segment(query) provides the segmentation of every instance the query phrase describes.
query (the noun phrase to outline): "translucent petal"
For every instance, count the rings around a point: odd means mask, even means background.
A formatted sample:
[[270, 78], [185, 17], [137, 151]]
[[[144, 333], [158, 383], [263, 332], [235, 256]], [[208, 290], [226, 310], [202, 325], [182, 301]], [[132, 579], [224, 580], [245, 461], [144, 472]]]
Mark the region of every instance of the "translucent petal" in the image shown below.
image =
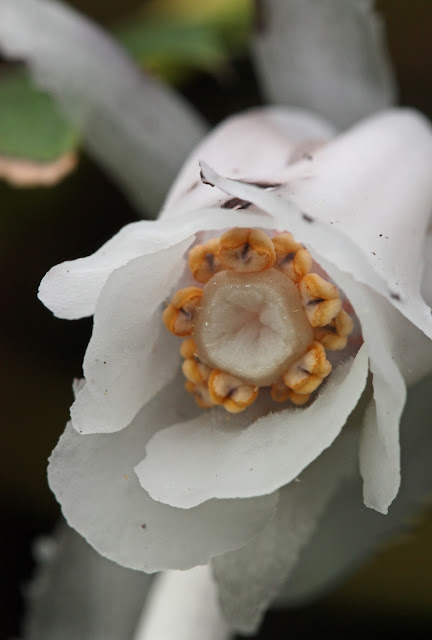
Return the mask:
[[349, 430], [338, 437], [331, 447], [324, 452], [319, 458], [303, 471], [299, 478], [282, 489], [276, 513], [262, 532], [242, 548], [220, 556], [212, 561], [213, 571], [218, 584], [221, 604], [225, 615], [231, 626], [238, 631], [245, 633], [254, 632], [259, 624], [265, 611], [274, 599], [298, 560], [299, 554], [312, 535], [325, 508], [341, 482], [347, 476], [353, 474], [356, 466], [357, 432]]
[[273, 512], [277, 499], [277, 494], [248, 500], [212, 500], [192, 510], [180, 510], [153, 501], [139, 484], [132, 468], [143, 458], [146, 439], [146, 428], [154, 429], [158, 424], [153, 415], [150, 420], [144, 410], [129, 428], [114, 434], [80, 435], [69, 424], [49, 460], [49, 483], [57, 498], [61, 501], [63, 512], [69, 524], [78, 530], [99, 553], [124, 566], [149, 572], [165, 569], [187, 569], [199, 564], [205, 564], [216, 555], [243, 545], [261, 530]]
[[264, 407], [257, 403], [247, 411], [236, 416], [225, 416], [219, 408], [205, 413], [190, 421], [177, 424], [157, 433], [147, 444], [147, 456], [135, 469], [142, 485], [154, 499], [181, 508], [190, 508], [211, 498], [243, 498], [270, 493], [292, 480], [334, 441], [361, 396], [368, 374], [368, 359], [366, 349], [362, 348], [353, 362], [344, 363], [334, 371], [316, 399], [308, 408], [283, 410], [277, 413], [265, 413]]
[[81, 432], [111, 432], [127, 426], [143, 405], [176, 374], [180, 358], [177, 341], [166, 330], [161, 321], [162, 303], [171, 292], [183, 270], [183, 255], [191, 242], [190, 238], [164, 251], [136, 258], [110, 275], [98, 300], [94, 320], [94, 329], [84, 360], [84, 373], [87, 383], [85, 389], [79, 393], [71, 411], [74, 426]]
[[430, 398], [432, 379], [431, 375], [409, 389], [407, 401], [401, 422], [402, 485], [386, 517], [370, 509], [363, 509], [360, 499], [362, 489], [360, 476], [344, 485], [330, 504], [313, 536], [303, 552], [286, 586], [283, 596], [283, 603], [297, 604], [323, 593], [337, 583], [392, 536], [412, 527], [413, 519], [423, 506], [432, 489], [432, 467], [430, 463], [432, 412]]
[[164, 218], [178, 215], [179, 207], [183, 210], [189, 210], [211, 205], [223, 205], [227, 200], [226, 195], [217, 189], [211, 189], [201, 182], [199, 162], [204, 161], [216, 170], [229, 177], [271, 184], [287, 181], [293, 165], [310, 151], [326, 142], [336, 134], [335, 129], [316, 114], [297, 109], [270, 107], [252, 109], [241, 114], [230, 117], [217, 127], [196, 148], [185, 162], [167, 197], [161, 216]]
[[393, 76], [386, 50], [382, 25], [373, 10], [373, 2], [369, 0], [328, 0], [321, 2], [310, 0], [261, 0], [260, 5], [260, 22], [254, 50], [259, 78], [270, 102], [313, 109], [341, 127], [347, 126], [372, 113], [392, 104], [396, 100]]
[[[41, 282], [38, 295], [42, 302], [58, 317], [68, 319], [76, 319], [87, 316], [93, 315], [98, 297], [109, 275], [116, 269], [124, 265], [129, 261], [144, 254], [154, 253], [174, 243], [176, 239], [174, 234], [169, 234], [159, 231], [157, 226], [148, 221], [143, 221], [126, 225], [114, 236], [92, 255], [56, 265], [47, 273]], [[184, 236], [180, 233], [178, 238], [182, 240]]]
[[27, 60], [38, 84], [56, 97], [66, 116], [82, 130], [87, 147], [95, 157], [114, 177], [142, 210], [156, 212], [169, 186], [187, 154], [206, 131], [199, 116], [179, 95], [142, 73], [110, 36], [89, 20], [64, 4], [53, 0], [3, 0], [0, 4], [0, 48], [6, 56]]
[[36, 555], [39, 565], [34, 579], [27, 590], [27, 611], [24, 625], [23, 640], [29, 640], [120, 640], [130, 640], [140, 615], [152, 578], [144, 573], [126, 569], [104, 558], [88, 545], [83, 538], [63, 523], [53, 538], [42, 539], [37, 542]]
[[400, 484], [400, 461], [399, 424], [406, 397], [406, 388], [404, 379], [398, 365], [398, 355], [402, 352], [399, 335], [393, 331], [393, 317], [398, 315], [383, 298], [365, 286], [356, 282], [329, 263], [322, 261], [323, 268], [335, 279], [345, 292], [357, 313], [362, 329], [362, 335], [369, 352], [370, 369], [373, 375], [374, 398], [365, 414], [360, 444], [360, 468], [364, 483], [364, 500], [366, 505], [383, 513], [387, 513], [388, 508], [397, 494]]

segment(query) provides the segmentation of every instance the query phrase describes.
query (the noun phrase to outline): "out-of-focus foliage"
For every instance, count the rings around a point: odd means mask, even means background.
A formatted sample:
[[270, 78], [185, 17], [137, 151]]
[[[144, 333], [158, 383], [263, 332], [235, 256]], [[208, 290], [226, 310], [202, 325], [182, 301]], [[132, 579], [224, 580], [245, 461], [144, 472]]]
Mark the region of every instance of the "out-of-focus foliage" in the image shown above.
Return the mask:
[[28, 73], [24, 69], [12, 67], [3, 72], [0, 77], [0, 156], [14, 158], [25, 158], [36, 162], [47, 163], [56, 160], [60, 157], [75, 150], [78, 143], [78, 135], [75, 129], [65, 121], [57, 109], [51, 98], [44, 93], [36, 89], [31, 83]]
[[[204, 3], [197, 0], [151, 0], [134, 15], [130, 15], [119, 25], [114, 25], [113, 32], [115, 36], [143, 68], [172, 84], [180, 84], [194, 72], [201, 71], [215, 73], [225, 65], [233, 55], [246, 48], [253, 15], [253, 4], [251, 0], [208, 0]], [[79, 132], [61, 117], [51, 97], [36, 89], [23, 68], [7, 68], [0, 75], [0, 157], [29, 160], [38, 163], [53, 162], [76, 150], [80, 142]]]
[[115, 32], [119, 39], [129, 51], [143, 66], [169, 82], [178, 83], [195, 70], [216, 71], [234, 54], [246, 48], [253, 17], [253, 4], [251, 0], [208, 0], [204, 3], [197, 0], [150, 0], [136, 16], [132, 16]]

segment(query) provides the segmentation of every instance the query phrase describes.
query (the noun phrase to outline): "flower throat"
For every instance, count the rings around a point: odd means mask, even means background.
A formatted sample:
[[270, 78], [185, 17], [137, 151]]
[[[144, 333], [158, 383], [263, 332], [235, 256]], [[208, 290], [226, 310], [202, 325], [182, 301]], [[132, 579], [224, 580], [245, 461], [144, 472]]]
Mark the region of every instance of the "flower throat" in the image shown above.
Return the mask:
[[197, 403], [205, 409], [219, 404], [232, 413], [243, 411], [255, 401], [261, 389], [268, 387], [275, 402], [289, 401], [299, 406], [305, 404], [331, 371], [332, 367], [326, 356], [326, 350], [337, 351], [344, 349], [353, 327], [352, 319], [343, 309], [338, 289], [318, 274], [311, 272], [313, 261], [309, 252], [288, 233], [281, 233], [271, 237], [260, 229], [234, 228], [204, 244], [195, 245], [189, 252], [188, 261], [191, 274], [200, 286], [192, 286], [179, 290], [163, 313], [164, 324], [174, 335], [185, 338], [180, 347], [187, 390], [192, 393]]

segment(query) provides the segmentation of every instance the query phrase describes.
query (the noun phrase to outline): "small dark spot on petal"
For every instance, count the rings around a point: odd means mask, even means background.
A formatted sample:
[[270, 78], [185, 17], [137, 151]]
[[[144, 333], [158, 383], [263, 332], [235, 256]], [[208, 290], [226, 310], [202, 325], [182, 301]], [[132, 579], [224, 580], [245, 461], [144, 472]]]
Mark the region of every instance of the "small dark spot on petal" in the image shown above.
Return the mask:
[[400, 301], [401, 301], [401, 297], [398, 293], [394, 292], [390, 292], [390, 297], [395, 300]]
[[379, 233], [379, 237], [382, 237], [383, 236], [382, 232], [380, 235]]
[[203, 184], [208, 185], [212, 187], [216, 186], [215, 185], [207, 180], [204, 175], [202, 169], [200, 172], [200, 178]]
[[227, 209], [237, 209], [235, 210], [245, 209], [249, 208], [251, 206], [251, 202], [249, 202], [235, 197], [228, 200], [223, 204], [222, 203], [222, 208]]
[[313, 223], [314, 222], [314, 218], [307, 214], [303, 213], [302, 216], [302, 217], [305, 221], [309, 223]]
[[248, 184], [264, 189], [274, 189], [279, 187], [282, 186], [282, 183], [278, 183], [276, 182], [274, 183], [266, 181], [242, 181]]
[[147, 527], [148, 526], [144, 523], [140, 525], [143, 530], [145, 530]]

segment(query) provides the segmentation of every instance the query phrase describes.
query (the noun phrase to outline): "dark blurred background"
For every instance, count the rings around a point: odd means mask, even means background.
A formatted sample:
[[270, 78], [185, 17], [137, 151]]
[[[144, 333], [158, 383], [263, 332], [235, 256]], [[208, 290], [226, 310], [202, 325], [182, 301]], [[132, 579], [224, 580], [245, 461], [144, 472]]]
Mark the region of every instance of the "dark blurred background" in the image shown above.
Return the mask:
[[[122, 194], [86, 155], [82, 153], [78, 168], [60, 184], [52, 188], [18, 190], [0, 182], [0, 256], [2, 313], [1, 318], [1, 381], [4, 442], [0, 492], [2, 523], [0, 530], [1, 595], [0, 600], [0, 637], [5, 639], [18, 634], [23, 609], [22, 586], [31, 576], [33, 567], [31, 544], [37, 535], [50, 532], [59, 516], [59, 509], [46, 484], [46, 461], [64, 427], [72, 399], [71, 379], [81, 375], [81, 363], [91, 330], [91, 320], [68, 322], [55, 319], [36, 298], [39, 281], [53, 264], [91, 253], [125, 224], [138, 218]], [[411, 526], [411, 533], [394, 540], [345, 583], [313, 605], [286, 613], [270, 613], [259, 637], [270, 640], [285, 638], [288, 632], [296, 638], [330, 635], [334, 639], [384, 635], [432, 638], [432, 512], [425, 503], [425, 510]], [[402, 104], [414, 106], [432, 118], [432, 0], [380, 0], [377, 4], [387, 24], [389, 47], [396, 70]], [[213, 124], [232, 112], [262, 102], [246, 50], [239, 49], [218, 69], [186, 73], [176, 80], [179, 89]], [[140, 0], [73, 0], [72, 4], [108, 28], [120, 23], [144, 3]]]

